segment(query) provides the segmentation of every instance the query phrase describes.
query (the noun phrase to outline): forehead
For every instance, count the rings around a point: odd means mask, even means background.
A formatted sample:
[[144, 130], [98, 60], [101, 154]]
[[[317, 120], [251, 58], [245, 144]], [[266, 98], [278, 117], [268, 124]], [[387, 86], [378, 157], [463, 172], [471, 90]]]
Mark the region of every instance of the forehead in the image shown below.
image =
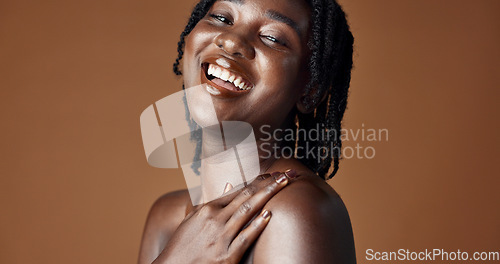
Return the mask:
[[288, 5], [300, 7], [304, 7], [304, 5], [308, 5], [307, 4], [305, 0], [216, 0], [219, 1], [223, 1], [235, 3], [241, 5], [248, 3], [261, 4], [263, 3], [272, 4], [284, 6]]

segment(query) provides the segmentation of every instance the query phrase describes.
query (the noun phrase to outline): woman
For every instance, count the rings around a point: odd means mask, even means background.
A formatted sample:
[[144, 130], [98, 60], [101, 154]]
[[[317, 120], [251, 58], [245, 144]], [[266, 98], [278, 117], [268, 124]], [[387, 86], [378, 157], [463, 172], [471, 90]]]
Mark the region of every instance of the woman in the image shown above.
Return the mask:
[[[340, 134], [341, 122], [346, 105], [352, 62], [353, 39], [340, 6], [332, 0], [208, 0], [202, 0], [195, 8], [179, 42], [179, 56], [174, 65], [174, 73], [181, 75], [179, 68], [182, 59], [184, 86], [191, 87], [205, 83], [220, 121], [235, 120], [247, 122], [253, 126], [259, 151], [261, 176], [245, 188], [194, 208], [186, 190], [164, 195], [157, 200], [149, 213], [140, 250], [139, 263], [355, 263], [354, 241], [348, 213], [340, 197], [324, 180], [332, 177], [337, 172], [341, 145]], [[321, 137], [312, 139], [303, 131], [320, 132]], [[290, 136], [286, 131], [295, 131]]]

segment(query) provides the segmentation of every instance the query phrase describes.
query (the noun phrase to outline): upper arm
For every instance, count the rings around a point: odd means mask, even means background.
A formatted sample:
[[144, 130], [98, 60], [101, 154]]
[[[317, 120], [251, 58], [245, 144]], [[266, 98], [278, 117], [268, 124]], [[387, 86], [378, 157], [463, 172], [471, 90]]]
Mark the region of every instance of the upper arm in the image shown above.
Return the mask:
[[316, 186], [306, 182], [296, 182], [279, 193], [265, 206], [273, 212], [270, 222], [257, 241], [254, 250], [254, 263], [336, 263], [355, 263], [355, 252], [351, 225], [347, 211], [340, 197], [333, 191], [329, 193]]
[[181, 222], [185, 213], [185, 191], [178, 191], [163, 195], [155, 201], [150, 210], [145, 225], [140, 248], [138, 262], [140, 264], [146, 263], [150, 264], [156, 259], [163, 249], [171, 236], [177, 227]]

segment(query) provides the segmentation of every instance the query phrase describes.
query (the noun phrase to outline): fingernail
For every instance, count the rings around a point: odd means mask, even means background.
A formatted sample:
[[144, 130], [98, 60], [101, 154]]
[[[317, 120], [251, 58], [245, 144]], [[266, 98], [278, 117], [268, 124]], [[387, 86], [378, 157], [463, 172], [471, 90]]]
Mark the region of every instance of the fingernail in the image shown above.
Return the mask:
[[225, 187], [223, 193], [224, 194], [231, 190], [233, 187], [229, 182], [228, 182]]
[[283, 174], [275, 181], [279, 184], [280, 184], [287, 181], [288, 179], [285, 174]]
[[270, 175], [273, 177], [279, 176], [281, 173], [278, 171], [275, 172], [272, 172]]
[[296, 171], [292, 169], [288, 169], [290, 170], [285, 171], [285, 174], [291, 179], [293, 179], [297, 177], [298, 176]]
[[263, 210], [262, 216], [265, 220], [266, 219], [270, 217], [270, 212], [267, 210]]

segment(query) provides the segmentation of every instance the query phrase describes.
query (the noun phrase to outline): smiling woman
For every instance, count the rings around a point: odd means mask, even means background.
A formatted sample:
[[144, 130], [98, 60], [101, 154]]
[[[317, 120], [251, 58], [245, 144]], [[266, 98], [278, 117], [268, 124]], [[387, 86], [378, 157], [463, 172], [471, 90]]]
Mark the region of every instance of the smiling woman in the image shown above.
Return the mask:
[[[219, 121], [244, 121], [254, 128], [259, 154], [273, 152], [283, 154], [259, 159], [261, 176], [244, 188], [194, 208], [186, 190], [164, 195], [152, 206], [146, 225], [138, 263], [355, 263], [355, 256], [352, 229], [347, 211], [340, 197], [324, 180], [333, 177], [337, 171], [341, 150], [341, 122], [345, 110], [350, 79], [353, 39], [341, 7], [334, 0], [239, 0], [227, 1], [201, 0], [193, 11], [178, 46], [179, 55], [174, 65], [174, 73], [183, 76], [184, 87], [204, 86], [200, 93], [206, 92], [211, 98]], [[319, 133], [329, 135], [320, 140], [291, 136], [292, 140], [281, 140], [280, 131], [297, 131], [310, 129], [324, 130]], [[189, 106], [190, 118], [196, 123], [204, 122], [203, 107]], [[202, 184], [201, 189], [204, 194], [214, 193], [217, 188], [229, 191], [232, 185], [222, 186]], [[324, 155], [302, 158], [302, 146], [307, 144], [309, 149], [321, 150]], [[203, 133], [201, 150], [207, 150], [212, 135]], [[209, 171], [212, 164], [202, 162], [202, 170]], [[229, 176], [207, 174], [203, 178]], [[275, 134], [277, 138], [269, 138], [269, 134]], [[291, 149], [284, 154], [280, 149]]]

